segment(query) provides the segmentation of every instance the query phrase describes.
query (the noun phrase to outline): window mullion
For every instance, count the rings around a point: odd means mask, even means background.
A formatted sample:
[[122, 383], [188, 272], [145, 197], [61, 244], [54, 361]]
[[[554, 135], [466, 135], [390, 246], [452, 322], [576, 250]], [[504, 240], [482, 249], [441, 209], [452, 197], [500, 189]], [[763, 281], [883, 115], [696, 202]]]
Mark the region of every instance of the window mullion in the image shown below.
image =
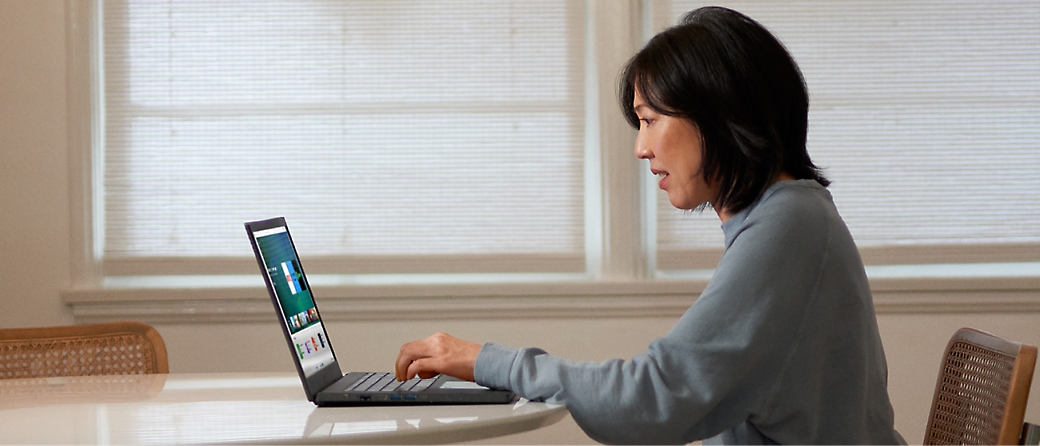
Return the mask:
[[601, 2], [589, 0], [587, 6], [591, 20], [589, 49], [595, 59], [594, 70], [596, 86], [596, 107], [589, 108], [597, 113], [597, 128], [590, 128], [594, 139], [598, 139], [599, 157], [600, 213], [602, 220], [600, 263], [600, 275], [607, 279], [628, 279], [647, 277], [647, 254], [644, 248], [640, 166], [632, 151], [635, 134], [624, 119], [616, 104], [616, 80], [620, 69], [637, 49], [640, 40], [642, 19], [639, 2]]

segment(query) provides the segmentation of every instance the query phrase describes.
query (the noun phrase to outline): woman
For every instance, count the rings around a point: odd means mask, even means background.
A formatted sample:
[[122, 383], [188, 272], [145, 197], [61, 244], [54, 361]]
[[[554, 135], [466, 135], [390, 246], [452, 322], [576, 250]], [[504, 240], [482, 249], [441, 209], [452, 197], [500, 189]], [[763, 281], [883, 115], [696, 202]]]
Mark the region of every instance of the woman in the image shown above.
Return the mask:
[[679, 25], [657, 35], [630, 61], [620, 77], [619, 98], [626, 117], [639, 130], [634, 154], [647, 161], [673, 206], [683, 209], [714, 208], [722, 223], [726, 248], [712, 279], [699, 298], [665, 337], [653, 341], [644, 355], [598, 363], [578, 363], [555, 358], [538, 349], [514, 349], [491, 343], [482, 346], [441, 334], [403, 345], [397, 363], [398, 379], [444, 373], [511, 390], [524, 397], [566, 404], [577, 423], [595, 440], [613, 443], [684, 443], [704, 439], [727, 443], [872, 443], [904, 443], [893, 427], [893, 413], [887, 393], [887, 368], [865, 272], [857, 250], [825, 187], [829, 184], [806, 153], [808, 97], [800, 71], [783, 46], [760, 24], [734, 11], [711, 6], [690, 12]]

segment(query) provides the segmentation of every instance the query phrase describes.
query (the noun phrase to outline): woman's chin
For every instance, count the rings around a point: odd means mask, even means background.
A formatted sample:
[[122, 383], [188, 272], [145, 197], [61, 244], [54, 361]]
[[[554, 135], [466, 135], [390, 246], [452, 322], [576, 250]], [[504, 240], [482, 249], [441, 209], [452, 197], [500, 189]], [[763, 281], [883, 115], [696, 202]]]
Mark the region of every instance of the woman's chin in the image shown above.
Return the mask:
[[674, 197], [671, 195], [669, 195], [669, 201], [672, 206], [678, 209], [683, 210], [691, 210], [697, 207], [697, 205], [692, 205], [685, 200], [682, 199], [682, 197]]
[[674, 196], [671, 194], [669, 194], [669, 201], [672, 206], [678, 209], [683, 210], [696, 210], [703, 205], [707, 204], [707, 201], [692, 200], [685, 197]]

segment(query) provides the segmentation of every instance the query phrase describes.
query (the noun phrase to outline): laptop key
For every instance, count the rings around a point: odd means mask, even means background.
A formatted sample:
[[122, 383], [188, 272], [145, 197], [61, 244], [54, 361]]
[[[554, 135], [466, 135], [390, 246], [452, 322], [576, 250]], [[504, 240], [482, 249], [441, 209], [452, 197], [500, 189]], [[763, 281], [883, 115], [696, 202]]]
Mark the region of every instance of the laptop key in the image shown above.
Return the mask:
[[416, 390], [416, 386], [425, 381], [433, 381], [431, 380], [424, 380], [418, 377], [415, 377], [411, 379], [403, 382], [401, 386], [397, 388], [397, 392], [407, 392], [420, 391]]
[[394, 379], [385, 384], [379, 391], [384, 392], [392, 392], [397, 390], [403, 383], [399, 382]]
[[[354, 383], [348, 390], [356, 390], [360, 388], [364, 385], [367, 389], [367, 385], [371, 385], [372, 381], [369, 381], [377, 374], [373, 372], [369, 372], [371, 373], [366, 374], [363, 378]], [[367, 382], [369, 384], [364, 384]]]
[[430, 379], [426, 379], [422, 380], [415, 385], [411, 390], [412, 391], [417, 392], [426, 390], [431, 385], [432, 385], [436, 378], [432, 378]]
[[395, 391], [402, 392], [406, 392], [411, 391], [416, 384], [422, 380], [417, 377], [412, 379], [404, 381], [401, 384]]
[[372, 391], [382, 391], [385, 386], [392, 381], [395, 381], [395, 377], [389, 373], [387, 373], [381, 377], [370, 386], [365, 390]]

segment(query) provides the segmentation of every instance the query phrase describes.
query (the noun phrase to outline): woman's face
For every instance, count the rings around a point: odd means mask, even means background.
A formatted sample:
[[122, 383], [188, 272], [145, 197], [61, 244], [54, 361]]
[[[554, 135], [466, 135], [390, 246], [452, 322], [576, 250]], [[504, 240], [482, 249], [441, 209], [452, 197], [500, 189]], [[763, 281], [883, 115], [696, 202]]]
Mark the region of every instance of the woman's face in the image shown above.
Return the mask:
[[635, 146], [635, 155], [640, 159], [649, 160], [651, 172], [659, 177], [659, 188], [667, 192], [671, 204], [678, 209], [693, 209], [702, 204], [714, 200], [718, 192], [716, 188], [709, 187], [702, 174], [701, 163], [703, 144], [702, 136], [694, 124], [687, 119], [660, 114], [653, 110], [646, 104], [637, 90], [633, 102], [633, 110], [641, 121]]

